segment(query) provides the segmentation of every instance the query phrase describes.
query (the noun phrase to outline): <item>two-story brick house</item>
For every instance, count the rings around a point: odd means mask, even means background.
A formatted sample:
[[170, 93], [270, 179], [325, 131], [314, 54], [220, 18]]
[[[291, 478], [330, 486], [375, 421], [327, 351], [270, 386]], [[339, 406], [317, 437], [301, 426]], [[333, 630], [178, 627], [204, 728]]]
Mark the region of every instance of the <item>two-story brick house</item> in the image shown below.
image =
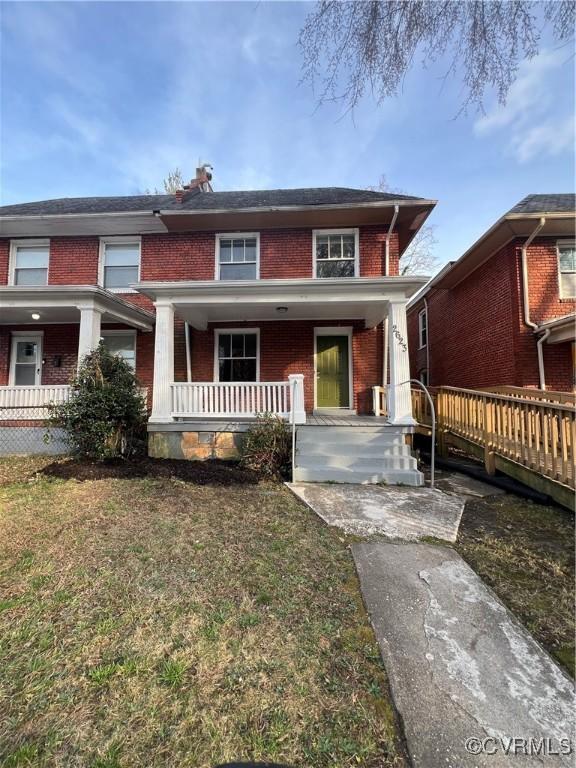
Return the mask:
[[570, 391], [575, 389], [576, 272], [575, 226], [576, 222], [576, 196], [572, 194], [529, 195], [502, 217], [458, 260], [449, 264], [409, 301], [408, 308], [408, 323], [412, 376], [435, 387], [441, 385], [468, 388], [511, 386]]
[[[398, 460], [386, 469], [381, 462], [383, 450], [375, 457], [358, 449], [354, 468], [347, 465], [345, 479], [421, 482], [412, 459], [397, 446], [412, 429], [406, 323], [406, 301], [427, 279], [399, 275], [399, 259], [434, 206], [434, 200], [342, 188], [231, 192], [213, 192], [205, 169], [198, 169], [196, 180], [174, 195], [64, 199], [1, 207], [0, 213], [0, 402], [41, 406], [50, 399], [66, 397], [67, 385], [80, 359], [103, 338], [105, 344], [131, 361], [149, 397], [149, 451], [156, 456], [187, 457], [233, 454], [240, 434], [257, 412], [272, 411], [298, 423], [299, 442], [307, 443], [306, 430], [315, 426], [314, 450], [322, 433], [319, 420], [344, 429], [343, 415], [357, 427], [356, 440], [373, 428]], [[310, 460], [319, 471], [306, 473], [300, 460], [300, 477], [335, 478], [350, 456], [335, 461], [331, 444], [322, 458], [314, 454]], [[361, 421], [372, 410], [372, 387], [390, 380], [387, 422]]]

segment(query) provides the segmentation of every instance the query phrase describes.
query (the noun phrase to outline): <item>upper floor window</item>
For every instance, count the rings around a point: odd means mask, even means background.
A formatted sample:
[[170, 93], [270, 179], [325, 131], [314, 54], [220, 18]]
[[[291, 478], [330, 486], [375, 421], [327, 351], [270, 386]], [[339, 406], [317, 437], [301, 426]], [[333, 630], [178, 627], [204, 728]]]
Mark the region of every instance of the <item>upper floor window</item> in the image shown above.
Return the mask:
[[49, 246], [49, 241], [31, 241], [12, 242], [11, 283], [17, 285], [42, 286], [48, 284]]
[[427, 311], [428, 310], [424, 309], [419, 312], [418, 318], [419, 338], [419, 348], [427, 347]]
[[318, 278], [344, 278], [358, 276], [358, 229], [342, 229], [340, 230], [315, 230], [313, 234], [314, 266], [314, 276]]
[[576, 243], [573, 241], [559, 241], [557, 244], [558, 255], [560, 298], [571, 298], [576, 297]]
[[133, 368], [135, 368], [136, 360], [136, 331], [118, 331], [106, 331], [102, 332], [101, 337], [105, 347], [110, 353], [121, 357]]
[[255, 233], [237, 233], [235, 234], [217, 234], [216, 239], [216, 279], [233, 281], [240, 280], [254, 280], [259, 278], [259, 235]]
[[106, 238], [101, 240], [100, 277], [100, 284], [107, 289], [118, 292], [130, 290], [131, 284], [138, 282], [140, 269], [140, 240], [136, 238]]

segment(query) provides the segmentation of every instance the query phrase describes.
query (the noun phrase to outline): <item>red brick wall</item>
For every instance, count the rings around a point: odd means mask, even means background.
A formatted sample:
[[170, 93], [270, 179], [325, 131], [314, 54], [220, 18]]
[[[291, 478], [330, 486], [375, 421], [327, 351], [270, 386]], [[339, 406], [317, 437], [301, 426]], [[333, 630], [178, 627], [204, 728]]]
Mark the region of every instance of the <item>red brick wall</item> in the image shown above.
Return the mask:
[[[461, 387], [474, 387], [503, 385], [538, 387], [539, 381], [536, 340], [533, 330], [524, 324], [523, 313], [521, 251], [523, 241], [519, 239], [506, 245], [458, 285], [449, 290], [435, 289], [428, 294], [428, 330], [430, 367], [429, 380], [433, 386], [446, 385]], [[531, 320], [541, 322], [568, 314], [576, 310], [576, 301], [559, 299], [559, 293], [555, 241], [539, 239], [529, 248], [528, 255]], [[571, 390], [573, 380], [570, 344], [546, 345], [545, 352], [546, 383], [548, 389]], [[418, 313], [425, 304], [421, 301], [410, 309], [408, 319], [411, 371], [416, 377], [425, 365], [426, 350], [418, 350]]]
[[48, 279], [49, 284], [60, 285], [95, 285], [98, 280], [99, 237], [51, 237], [50, 242], [50, 255]]
[[382, 364], [382, 327], [368, 330], [363, 328], [363, 321], [275, 321], [256, 323], [217, 323], [204, 332], [191, 330], [192, 380], [197, 381], [214, 381], [214, 328], [239, 327], [260, 328], [260, 380], [265, 381], [284, 381], [290, 373], [304, 373], [305, 405], [307, 411], [312, 411], [314, 406], [314, 328], [322, 326], [353, 326], [353, 374], [354, 407], [361, 413], [370, 413], [372, 406], [372, 396], [371, 387], [380, 383]]

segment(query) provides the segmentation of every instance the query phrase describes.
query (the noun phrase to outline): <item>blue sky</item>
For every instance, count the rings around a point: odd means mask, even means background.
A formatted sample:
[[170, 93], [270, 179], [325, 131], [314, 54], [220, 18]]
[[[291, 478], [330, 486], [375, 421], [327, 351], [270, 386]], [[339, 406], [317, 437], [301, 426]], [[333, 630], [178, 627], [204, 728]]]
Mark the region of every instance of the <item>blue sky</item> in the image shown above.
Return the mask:
[[574, 186], [574, 59], [571, 45], [558, 49], [548, 41], [539, 57], [522, 66], [505, 108], [488, 99], [485, 116], [474, 114], [454, 119], [462, 98], [458, 79], [441, 84], [442, 64], [423, 71], [418, 65], [405, 80], [401, 94], [379, 106], [367, 97], [351, 117], [334, 105], [317, 108], [310, 87], [300, 84], [300, 54], [295, 41], [310, 6], [304, 3], [239, 2], [235, 3], [97, 3], [20, 2], [2, 4], [0, 151], [2, 204], [68, 196], [133, 194], [158, 186], [169, 169], [178, 166], [190, 177], [199, 158], [213, 164], [216, 190], [335, 185], [361, 187], [377, 184], [381, 175], [404, 192], [440, 200], [430, 222], [435, 224], [439, 262], [457, 258], [486, 228], [527, 193], [572, 191]]

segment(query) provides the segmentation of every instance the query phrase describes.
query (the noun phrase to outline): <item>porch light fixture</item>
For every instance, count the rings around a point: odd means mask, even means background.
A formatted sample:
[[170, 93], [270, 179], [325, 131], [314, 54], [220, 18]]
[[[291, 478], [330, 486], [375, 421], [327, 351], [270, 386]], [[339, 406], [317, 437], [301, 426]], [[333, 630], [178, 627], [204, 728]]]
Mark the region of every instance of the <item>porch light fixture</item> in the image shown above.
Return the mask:
[[278, 313], [287, 313], [288, 311], [288, 307], [284, 306], [280, 306], [275, 308]]
[[38, 313], [32, 313], [31, 316], [33, 320], [39, 320], [40, 318], [40, 314]]

